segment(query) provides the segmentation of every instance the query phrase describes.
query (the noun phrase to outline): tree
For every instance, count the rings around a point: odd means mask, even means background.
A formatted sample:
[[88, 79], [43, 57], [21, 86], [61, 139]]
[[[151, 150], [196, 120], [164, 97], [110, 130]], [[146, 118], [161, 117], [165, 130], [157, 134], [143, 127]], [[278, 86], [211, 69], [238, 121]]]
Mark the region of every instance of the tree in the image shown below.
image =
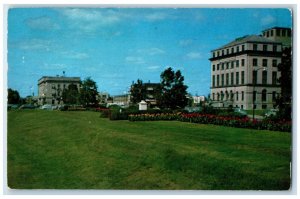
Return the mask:
[[17, 90], [14, 90], [10, 88], [8, 90], [8, 104], [19, 104], [21, 99], [19, 94]]
[[161, 73], [161, 83], [162, 91], [161, 96], [159, 102], [160, 107], [165, 108], [175, 109], [178, 108], [182, 108], [186, 106], [188, 102], [187, 93], [187, 88], [188, 88], [184, 83], [184, 78], [181, 74], [180, 70], [177, 70], [175, 73], [170, 66], [168, 69]]
[[142, 81], [143, 80], [138, 79], [137, 82], [138, 83], [133, 83], [131, 86], [130, 91], [131, 95], [131, 99], [130, 99], [132, 103], [136, 103], [135, 104], [140, 102], [141, 100], [145, 100], [146, 98], [146, 89]]
[[81, 104], [85, 106], [85, 107], [90, 106], [95, 106], [97, 103], [98, 105], [97, 96], [98, 95], [96, 82], [94, 81], [89, 77], [88, 76], [82, 83], [80, 90], [80, 100]]
[[78, 90], [78, 87], [74, 84], [70, 84], [67, 89], [64, 89], [62, 93], [62, 99], [65, 104], [79, 104], [79, 99], [80, 95], [78, 94], [80, 94]]
[[285, 48], [282, 53], [282, 60], [280, 64], [278, 65], [278, 69], [281, 73], [281, 75], [279, 79], [278, 78], [281, 88], [281, 94], [276, 100], [276, 104], [278, 107], [280, 116], [286, 119], [291, 119], [292, 109], [292, 64], [291, 47], [287, 48]]

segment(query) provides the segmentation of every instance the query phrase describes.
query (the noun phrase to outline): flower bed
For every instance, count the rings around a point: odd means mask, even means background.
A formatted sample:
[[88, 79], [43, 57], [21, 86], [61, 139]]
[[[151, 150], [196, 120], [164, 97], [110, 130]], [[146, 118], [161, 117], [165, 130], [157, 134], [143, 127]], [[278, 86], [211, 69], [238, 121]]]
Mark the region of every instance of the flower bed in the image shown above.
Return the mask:
[[151, 114], [145, 113], [147, 114], [130, 114], [128, 118], [130, 122], [131, 121], [151, 121], [166, 120], [170, 121], [171, 120], [179, 120], [181, 116], [181, 113], [159, 113]]
[[291, 132], [292, 126], [290, 121], [281, 120], [279, 121], [266, 120], [260, 121], [256, 120], [252, 120], [247, 117], [242, 118], [234, 116], [220, 116], [211, 114], [191, 113], [158, 113], [156, 114], [131, 114], [127, 117], [129, 121], [143, 121], [172, 120], [176, 120], [184, 122], [198, 123], [203, 124], [210, 124], [226, 126], [232, 127], [258, 129], [263, 130], [282, 131]]

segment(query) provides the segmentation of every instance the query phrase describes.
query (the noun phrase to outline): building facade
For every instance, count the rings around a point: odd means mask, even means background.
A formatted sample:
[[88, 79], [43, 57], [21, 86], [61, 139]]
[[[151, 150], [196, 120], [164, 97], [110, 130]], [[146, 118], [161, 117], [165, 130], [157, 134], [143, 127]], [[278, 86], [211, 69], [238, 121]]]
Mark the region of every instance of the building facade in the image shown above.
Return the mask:
[[[217, 107], [238, 107], [244, 109], [268, 109], [273, 108], [276, 96], [280, 93], [280, 87], [278, 80], [280, 73], [277, 67], [281, 60], [282, 51], [283, 47], [287, 47], [291, 42], [291, 30], [287, 28], [280, 28], [276, 27], [274, 28], [263, 31], [263, 36], [253, 35], [241, 37], [219, 48], [212, 51], [212, 55], [210, 59], [211, 63], [211, 95], [212, 106]], [[283, 34], [283, 30], [285, 30], [285, 34]]]
[[75, 77], [55, 76], [44, 76], [38, 80], [38, 103], [39, 105], [48, 104], [56, 105], [63, 104], [62, 95], [63, 90], [68, 88], [69, 84], [73, 84], [77, 86], [78, 90], [80, 89], [80, 84], [81, 82], [80, 77]]

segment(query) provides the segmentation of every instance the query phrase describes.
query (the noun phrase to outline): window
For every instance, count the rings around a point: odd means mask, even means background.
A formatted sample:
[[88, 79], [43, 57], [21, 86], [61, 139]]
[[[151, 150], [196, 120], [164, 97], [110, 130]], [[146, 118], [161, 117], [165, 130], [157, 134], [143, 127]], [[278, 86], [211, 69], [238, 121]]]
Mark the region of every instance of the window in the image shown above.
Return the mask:
[[236, 101], [240, 100], [239, 99], [239, 94], [237, 90], [236, 92]]
[[218, 102], [220, 99], [220, 95], [221, 94], [217, 93], [217, 98]]
[[219, 64], [217, 64], [217, 70], [219, 70]]
[[212, 76], [213, 84], [212, 86], [215, 87], [215, 75]]
[[244, 101], [244, 91], [242, 91], [241, 98], [242, 101]]
[[267, 31], [267, 37], [269, 37], [269, 31]]
[[263, 89], [262, 92], [262, 98], [261, 98], [263, 102], [265, 102], [267, 98], [267, 93], [266, 89]]
[[226, 62], [226, 69], [229, 69], [229, 62]]
[[268, 63], [268, 60], [267, 59], [263, 59], [263, 65], [262, 63], [263, 67], [267, 67]]
[[222, 56], [224, 56], [224, 50], [222, 50]]
[[241, 73], [241, 84], [244, 84], [244, 78], [245, 72], [243, 70]]
[[231, 68], [234, 68], [234, 61], [232, 61], [231, 64]]
[[245, 64], [245, 59], [242, 59], [241, 62], [241, 66], [244, 66]]
[[257, 59], [255, 58], [253, 58], [253, 66], [257, 66]]
[[282, 29], [282, 36], [285, 37], [286, 36], [286, 32], [285, 29]]
[[273, 91], [272, 94], [272, 101], [275, 102], [276, 100], [276, 91]]
[[272, 61], [272, 65], [273, 67], [277, 67], [277, 60], [275, 59], [273, 60]]
[[236, 67], [239, 67], [239, 60], [236, 60]]
[[224, 86], [224, 74], [222, 74], [221, 77], [221, 86]]
[[219, 50], [217, 53], [217, 56], [219, 56]]
[[229, 94], [227, 90], [226, 89], [225, 95], [225, 99], [228, 100], [229, 98]]
[[226, 49], [226, 53], [228, 56], [229, 53], [229, 49]]
[[215, 71], [215, 65], [213, 65], [213, 71]]
[[234, 48], [232, 47], [231, 49], [231, 53], [234, 53]]
[[243, 109], [243, 105], [241, 105], [241, 109]]
[[267, 84], [267, 71], [262, 71], [262, 84]]
[[213, 57], [215, 57], [215, 52], [213, 52]]
[[267, 45], [263, 45], [263, 51], [267, 51]]
[[233, 101], [234, 97], [234, 95], [231, 89], [230, 94], [230, 100]]
[[290, 37], [291, 37], [291, 30], [289, 28], [287, 31], [287, 36]]
[[280, 29], [276, 29], [276, 36], [280, 36]]
[[275, 85], [277, 84], [277, 73], [278, 72], [274, 71], [272, 73], [272, 84]]
[[253, 44], [253, 50], [256, 51], [257, 51], [257, 44]]
[[245, 49], [245, 45], [242, 45], [242, 51], [246, 50]]
[[267, 109], [267, 105], [265, 104], [263, 104], [262, 107], [262, 109]]
[[213, 93], [212, 96], [212, 100], [215, 100], [215, 93]]
[[237, 52], [239, 52], [239, 46], [237, 46]]
[[253, 84], [257, 84], [257, 71], [253, 71]]
[[222, 63], [222, 70], [224, 70], [224, 63]]
[[222, 90], [221, 92], [221, 100], [225, 99], [224, 98], [224, 94]]
[[236, 72], [236, 83], [238, 86], [239, 82], [239, 72]]
[[[253, 93], [253, 102], [257, 101], [256, 100], [256, 96], [257, 92], [255, 90]], [[255, 108], [255, 107], [254, 106], [254, 108]]]
[[219, 83], [219, 75], [217, 75], [217, 86], [221, 85]]
[[274, 33], [273, 34], [273, 30], [271, 30], [270, 33], [271, 37], [272, 37]]
[[232, 71], [231, 76], [231, 85], [234, 85], [234, 73]]
[[277, 50], [277, 45], [273, 45], [273, 52], [276, 52]]
[[228, 87], [229, 83], [229, 73], [226, 73], [226, 84]]

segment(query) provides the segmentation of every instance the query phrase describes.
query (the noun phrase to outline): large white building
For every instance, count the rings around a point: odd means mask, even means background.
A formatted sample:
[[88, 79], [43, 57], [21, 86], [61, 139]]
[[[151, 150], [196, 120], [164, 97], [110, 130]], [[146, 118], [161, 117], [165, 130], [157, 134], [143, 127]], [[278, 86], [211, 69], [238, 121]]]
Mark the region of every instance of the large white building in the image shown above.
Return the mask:
[[211, 51], [212, 57], [210, 58], [211, 64], [211, 95], [212, 105], [215, 107], [238, 107], [244, 109], [266, 109], [273, 108], [275, 102], [275, 98], [280, 92], [280, 86], [277, 80], [280, 76], [277, 66], [281, 61], [282, 49], [285, 47], [291, 46], [291, 29], [287, 28], [274, 27], [270, 29], [263, 31], [263, 35], [250, 35], [239, 38], [221, 47]]
[[79, 91], [80, 85], [80, 81], [81, 83], [80, 77], [75, 77], [55, 76], [44, 76], [38, 80], [38, 103], [39, 105], [48, 104], [56, 105], [61, 104], [63, 103], [62, 98], [62, 93], [64, 89], [67, 89], [70, 84], [73, 84], [77, 86], [77, 87]]

